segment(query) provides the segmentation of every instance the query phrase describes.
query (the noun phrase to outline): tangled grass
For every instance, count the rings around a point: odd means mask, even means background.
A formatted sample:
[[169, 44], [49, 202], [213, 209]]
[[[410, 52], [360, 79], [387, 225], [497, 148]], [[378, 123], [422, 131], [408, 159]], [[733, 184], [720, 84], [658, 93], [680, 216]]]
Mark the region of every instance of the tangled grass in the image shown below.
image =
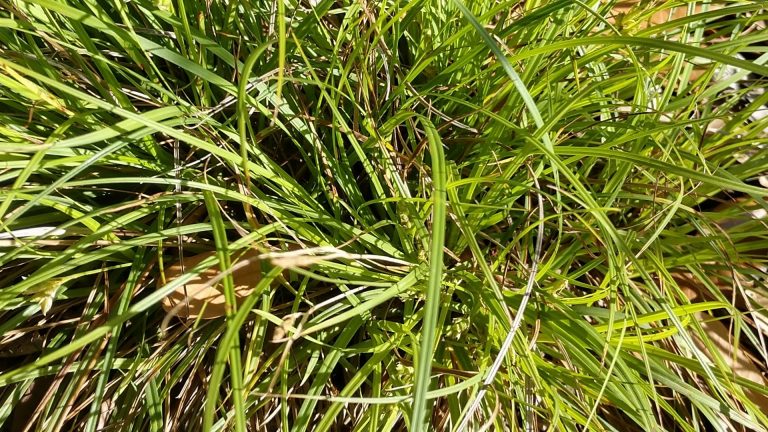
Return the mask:
[[[767, 430], [766, 253], [767, 97], [766, 9], [758, 2], [644, 1], [633, 5], [578, 1], [373, 1], [1, 0], [0, 19], [0, 429], [10, 431], [315, 430], [606, 430]], [[196, 302], [187, 285], [212, 272], [221, 307], [218, 318], [195, 319], [188, 304], [168, 305], [163, 300], [175, 293]], [[205, 253], [209, 254], [173, 278], [165, 270]], [[238, 291], [241, 274], [250, 275], [245, 295]]]

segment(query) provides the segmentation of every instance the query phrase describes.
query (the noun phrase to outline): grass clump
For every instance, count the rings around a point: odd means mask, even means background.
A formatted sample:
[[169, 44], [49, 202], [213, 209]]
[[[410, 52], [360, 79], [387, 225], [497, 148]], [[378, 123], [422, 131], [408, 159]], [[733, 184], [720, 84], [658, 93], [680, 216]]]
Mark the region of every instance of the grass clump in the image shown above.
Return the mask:
[[[8, 0], [0, 3], [0, 149], [0, 430], [318, 430], [765, 430], [768, 425], [766, 318], [766, 140], [766, 11], [759, 2], [656, 1], [625, 4], [594, 2], [337, 2], [333, 1], [251, 2], [64, 0]], [[163, 299], [186, 288], [213, 270], [222, 308], [218, 318], [197, 320], [187, 307], [166, 307]], [[164, 268], [208, 252], [178, 278], [166, 278]], [[238, 295], [243, 268], [254, 275], [245, 295]]]

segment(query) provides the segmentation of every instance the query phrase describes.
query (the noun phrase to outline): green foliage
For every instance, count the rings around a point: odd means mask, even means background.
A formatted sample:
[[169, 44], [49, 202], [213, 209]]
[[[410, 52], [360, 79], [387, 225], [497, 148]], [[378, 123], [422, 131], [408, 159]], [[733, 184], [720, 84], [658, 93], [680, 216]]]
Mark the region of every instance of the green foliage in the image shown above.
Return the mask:
[[[627, 9], [600, 2], [284, 1], [4, 0], [0, 10], [0, 430], [279, 430], [284, 431], [377, 430], [767, 430], [766, 312], [768, 119], [756, 114], [768, 104], [767, 12], [759, 2], [643, 1]], [[198, 321], [167, 313], [160, 302], [212, 265], [219, 269], [226, 316]], [[238, 301], [230, 273], [237, 254], [250, 248], [261, 252], [253, 268], [263, 276], [248, 298]], [[162, 271], [181, 259], [213, 250], [216, 255], [169, 281]]]

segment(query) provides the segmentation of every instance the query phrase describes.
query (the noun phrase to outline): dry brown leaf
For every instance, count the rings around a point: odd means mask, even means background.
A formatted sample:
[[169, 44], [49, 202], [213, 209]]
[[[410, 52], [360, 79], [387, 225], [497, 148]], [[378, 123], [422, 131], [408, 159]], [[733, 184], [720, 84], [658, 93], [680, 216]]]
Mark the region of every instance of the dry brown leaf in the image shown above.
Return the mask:
[[[742, 346], [734, 352], [734, 341], [730, 331], [721, 321], [714, 320], [711, 315], [704, 313], [697, 313], [696, 318], [717, 352], [728, 367], [732, 370], [734, 375], [760, 384], [767, 384], [760, 370]], [[684, 294], [692, 301], [702, 300], [702, 294], [699, 288], [695, 283], [693, 278], [680, 275], [674, 275]], [[746, 389], [745, 393], [750, 399], [765, 412], [768, 412], [768, 397], [760, 393]], [[696, 334], [692, 333], [692, 339], [697, 348], [707, 356], [710, 360], [714, 360], [714, 353], [710, 352], [705, 343]]]
[[751, 315], [755, 322], [755, 327], [764, 335], [768, 336], [768, 318], [764, 314], [768, 309], [768, 297], [764, 290], [752, 287], [745, 289], [745, 293], [752, 303], [750, 306], [752, 310], [759, 311]]
[[[203, 319], [210, 319], [225, 316], [225, 301], [220, 282], [212, 284], [212, 280], [221, 274], [219, 264], [216, 263], [186, 284], [180, 287], [163, 299], [162, 304], [163, 309], [167, 312], [173, 311], [177, 316], [187, 319], [195, 319], [199, 317]], [[232, 265], [235, 269], [232, 273], [236, 297], [239, 301], [248, 296], [261, 278], [260, 260], [255, 258], [260, 254], [255, 250], [250, 250], [242, 254], [233, 254], [232, 259]], [[171, 282], [207, 258], [214, 256], [216, 252], [208, 252], [190, 257], [184, 258], [183, 263], [174, 264], [165, 270], [165, 276], [166, 282]], [[235, 264], [244, 260], [253, 260], [243, 266], [235, 266]], [[163, 285], [162, 281], [158, 281], [158, 288]]]
[[[728, 367], [732, 370], [734, 375], [760, 384], [766, 384], [766, 383], [760, 371], [744, 349], [740, 347], [737, 351], [734, 352], [734, 341], [730, 331], [721, 321], [717, 321], [707, 314], [697, 314], [697, 318], [700, 322], [702, 328], [706, 333], [708, 338]], [[762, 394], [751, 390], [744, 390], [745, 393], [751, 401], [761, 408], [763, 412], [768, 412], [768, 398]], [[703, 341], [694, 335], [693, 341], [696, 346], [712, 360], [714, 356], [707, 348]]]
[[[687, 4], [686, 6], [680, 6], [664, 9], [655, 13], [651, 16], [643, 21], [639, 22], [639, 28], [643, 29], [649, 26], [661, 24], [673, 20], [689, 16]], [[617, 14], [629, 14], [635, 9], [646, 9], [639, 6], [641, 0], [630, 0], [626, 1], [618, 2], [612, 9], [613, 16], [608, 18], [608, 22], [615, 23]], [[697, 4], [694, 9], [694, 15], [703, 12], [703, 4]], [[722, 8], [723, 4], [709, 4], [707, 10], [714, 10]]]

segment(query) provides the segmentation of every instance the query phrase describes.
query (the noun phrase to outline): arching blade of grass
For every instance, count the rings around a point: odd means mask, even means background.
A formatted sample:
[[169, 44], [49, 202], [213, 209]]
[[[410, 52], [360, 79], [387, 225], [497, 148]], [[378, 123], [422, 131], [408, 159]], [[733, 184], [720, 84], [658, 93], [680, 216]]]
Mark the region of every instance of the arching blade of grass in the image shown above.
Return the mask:
[[[203, 423], [206, 430], [211, 430], [221, 382], [224, 374], [227, 357], [231, 357], [235, 351], [239, 357], [240, 352], [234, 350], [238, 345], [238, 334], [251, 309], [259, 299], [259, 294], [266, 289], [283, 269], [276, 267], [266, 273], [254, 288], [254, 292], [244, 300], [238, 312], [232, 318], [216, 352], [216, 367], [209, 383], [209, 390], [205, 400], [205, 409]], [[245, 416], [245, 410], [241, 399], [235, 403], [235, 410], [241, 410], [241, 412], [235, 411], [235, 417]], [[241, 369], [230, 366], [230, 376], [243, 373]], [[242, 389], [233, 386], [232, 392]], [[242, 375], [232, 380], [242, 380]], [[237, 400], [235, 395], [232, 400]]]
[[[211, 192], [207, 191], [204, 194], [207, 213], [211, 224], [216, 248], [216, 254], [220, 268], [220, 274], [224, 274], [221, 291], [225, 300], [225, 314], [228, 326], [228, 334], [232, 335], [228, 348], [229, 373], [231, 382], [231, 395], [235, 417], [234, 431], [244, 432], [246, 428], [246, 420], [243, 402], [243, 380], [239, 336], [239, 327], [233, 328], [233, 322], [237, 312], [237, 301], [233, 279], [231, 273], [232, 266], [225, 227], [216, 198]], [[212, 407], [216, 407], [219, 390], [218, 385], [211, 385], [206, 395], [206, 407], [203, 425], [206, 430], [210, 430], [213, 423], [213, 411]], [[222, 376], [228, 363], [221, 361], [214, 364], [213, 376]]]
[[442, 324], [438, 322], [442, 298], [443, 270], [444, 265], [443, 252], [446, 227], [446, 169], [441, 140], [434, 127], [427, 119], [423, 123], [427, 135], [432, 161], [432, 220], [428, 275], [421, 335], [419, 342], [419, 350], [416, 357], [415, 383], [413, 395], [411, 426], [412, 430], [429, 430], [428, 421], [432, 411], [427, 402], [426, 395], [432, 380], [432, 361], [437, 327]]

